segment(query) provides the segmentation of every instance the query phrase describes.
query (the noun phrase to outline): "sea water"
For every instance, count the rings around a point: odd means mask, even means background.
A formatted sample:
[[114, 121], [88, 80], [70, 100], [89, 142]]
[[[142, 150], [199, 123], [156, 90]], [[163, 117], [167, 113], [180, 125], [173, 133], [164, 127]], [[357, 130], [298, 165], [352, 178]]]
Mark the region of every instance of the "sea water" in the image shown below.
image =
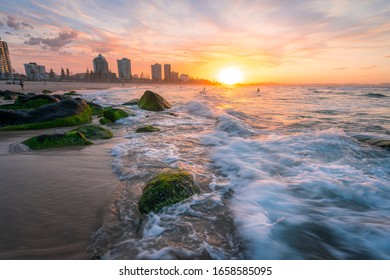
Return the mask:
[[[390, 140], [390, 87], [261, 87], [258, 93], [256, 87], [220, 87], [180, 86], [140, 86], [131, 88], [120, 88], [85, 92], [82, 97], [105, 106], [119, 106], [130, 99], [138, 98], [148, 89], [160, 94], [171, 103], [172, 108], [163, 112], [152, 112], [139, 109], [136, 105], [126, 107], [136, 115], [118, 121], [113, 129], [122, 136], [123, 141], [113, 147], [110, 152], [113, 158], [113, 170], [127, 186], [117, 190], [100, 229], [93, 234], [90, 249], [101, 258], [110, 259], [390, 259], [390, 151], [359, 141], [363, 139]], [[167, 168], [181, 168], [190, 172], [203, 192], [173, 206], [163, 208], [160, 212], [141, 216], [137, 208], [138, 201], [147, 180]], [[160, 128], [158, 133], [135, 133], [136, 127], [150, 125]]]

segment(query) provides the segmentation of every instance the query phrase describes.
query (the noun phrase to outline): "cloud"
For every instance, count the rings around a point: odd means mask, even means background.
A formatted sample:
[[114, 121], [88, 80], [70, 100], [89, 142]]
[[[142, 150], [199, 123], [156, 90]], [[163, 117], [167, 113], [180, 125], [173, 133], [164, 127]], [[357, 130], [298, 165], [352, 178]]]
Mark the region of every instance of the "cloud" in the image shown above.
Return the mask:
[[21, 23], [19, 22], [17, 22], [15, 18], [11, 16], [7, 16], [5, 20], [7, 26], [16, 30], [20, 29], [21, 27]]
[[360, 68], [360, 69], [365, 70], [372, 70], [378, 67], [375, 65], [371, 65], [369, 66], [368, 66]]
[[387, 56], [386, 57], [386, 58], [390, 58], [390, 55], [389, 55]]
[[78, 37], [77, 36], [77, 33], [73, 31], [67, 32], [68, 31], [63, 31], [59, 33], [57, 37], [51, 38], [34, 37], [30, 37], [28, 41], [23, 42], [28, 45], [41, 45], [44, 50], [49, 49], [53, 51], [57, 51], [59, 50], [66, 45], [72, 42], [74, 38]]
[[337, 70], [337, 71], [341, 70], [345, 70], [349, 68], [345, 67], [337, 67], [339, 68], [335, 68], [332, 70]]
[[0, 21], [0, 27], [6, 26], [12, 29], [18, 30], [22, 29], [26, 27], [29, 27], [30, 29], [34, 29], [34, 27], [28, 23], [21, 21], [23, 22], [18, 21], [15, 17], [9, 15], [4, 18], [4, 21]]

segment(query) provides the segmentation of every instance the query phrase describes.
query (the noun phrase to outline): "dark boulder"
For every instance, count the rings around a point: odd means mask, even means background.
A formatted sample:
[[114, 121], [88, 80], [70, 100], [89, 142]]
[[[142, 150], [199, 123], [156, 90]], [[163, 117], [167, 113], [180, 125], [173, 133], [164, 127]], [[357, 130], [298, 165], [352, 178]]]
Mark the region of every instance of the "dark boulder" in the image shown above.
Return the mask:
[[26, 107], [27, 108], [36, 108], [45, 105], [59, 102], [61, 101], [57, 98], [53, 96], [47, 95], [35, 95], [33, 96], [20, 96], [15, 100], [14, 104], [17, 105], [22, 105]]
[[[27, 126], [10, 127], [10, 129], [20, 129], [41, 128], [61, 126], [79, 125], [91, 121], [91, 111], [84, 99], [76, 98], [77, 99], [67, 100], [47, 105], [45, 105], [35, 109], [27, 111], [8, 111], [0, 110], [0, 127], [18, 125], [25, 125]], [[31, 125], [33, 124], [40, 124], [38, 125]]]
[[144, 109], [144, 110], [155, 111], [162, 111], [171, 107], [171, 106], [163, 97], [158, 94], [151, 91], [147, 90], [144, 94], [140, 99], [138, 105], [138, 107]]

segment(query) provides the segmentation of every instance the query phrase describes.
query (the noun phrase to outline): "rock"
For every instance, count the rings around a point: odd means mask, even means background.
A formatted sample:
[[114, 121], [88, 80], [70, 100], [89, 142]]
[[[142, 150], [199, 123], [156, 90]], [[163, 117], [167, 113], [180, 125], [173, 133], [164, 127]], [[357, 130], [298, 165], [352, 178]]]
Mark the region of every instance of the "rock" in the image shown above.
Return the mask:
[[87, 102], [87, 103], [89, 106], [91, 110], [93, 115], [103, 116], [103, 113], [104, 109], [101, 105], [91, 102]]
[[16, 99], [19, 95], [25, 95], [22, 93], [6, 90], [4, 91], [0, 91], [0, 97], [2, 97], [4, 101], [5, 100], [12, 100]]
[[1, 130], [29, 129], [54, 127], [63, 126], [71, 126], [83, 124], [91, 121], [91, 111], [86, 102], [83, 99], [77, 98], [70, 100], [66, 100], [59, 102], [39, 107], [39, 108], [27, 111], [8, 111], [0, 110], [0, 124]]
[[152, 132], [156, 132], [161, 130], [160, 129], [156, 127], [149, 125], [151, 126], [145, 126], [137, 128], [136, 131], [138, 133]]
[[138, 105], [139, 103], [139, 99], [133, 99], [127, 102], [123, 103], [123, 105]]
[[52, 95], [49, 95], [54, 97], [61, 101], [63, 100], [67, 100], [72, 99], [72, 97], [67, 95], [56, 94]]
[[103, 112], [103, 116], [107, 119], [108, 119], [113, 122], [114, 122], [122, 118], [125, 118], [129, 116], [130, 115], [126, 112], [120, 109], [112, 108], [106, 108]]
[[57, 98], [53, 96], [47, 95], [36, 95], [32, 96], [20, 96], [15, 100], [14, 104], [16, 105], [23, 106], [26, 108], [37, 108], [44, 105], [60, 102], [61, 101]]
[[23, 144], [27, 145], [30, 149], [34, 150], [38, 150], [51, 148], [55, 148], [73, 146], [81, 146], [93, 144], [92, 142], [88, 141], [82, 133], [74, 131], [63, 134], [46, 134], [32, 137], [24, 141]]
[[367, 140], [362, 140], [360, 141], [383, 149], [390, 150], [390, 140], [380, 139], [371, 139]]
[[113, 137], [113, 135], [111, 131], [107, 129], [100, 126], [94, 125], [89, 125], [85, 126], [79, 127], [71, 131], [81, 132], [87, 139], [108, 139]]
[[67, 92], [63, 94], [63, 95], [67, 96], [65, 95], [70, 96], [79, 96], [82, 94], [78, 94], [76, 91], [72, 90], [72, 91]]
[[147, 213], [151, 211], [156, 212], [160, 211], [164, 207], [180, 202], [195, 194], [200, 193], [200, 189], [196, 186], [190, 173], [180, 170], [173, 170], [161, 173], [160, 173], [147, 183], [139, 202], [139, 209], [141, 213]]
[[151, 111], [162, 111], [171, 107], [171, 105], [161, 96], [151, 91], [147, 90], [144, 94], [139, 101], [138, 106], [140, 108]]
[[41, 91], [43, 92], [41, 93], [46, 94], [53, 93], [53, 91], [45, 89]]
[[105, 125], [114, 123], [112, 121], [106, 118], [101, 118], [100, 120], [99, 118], [99, 123]]

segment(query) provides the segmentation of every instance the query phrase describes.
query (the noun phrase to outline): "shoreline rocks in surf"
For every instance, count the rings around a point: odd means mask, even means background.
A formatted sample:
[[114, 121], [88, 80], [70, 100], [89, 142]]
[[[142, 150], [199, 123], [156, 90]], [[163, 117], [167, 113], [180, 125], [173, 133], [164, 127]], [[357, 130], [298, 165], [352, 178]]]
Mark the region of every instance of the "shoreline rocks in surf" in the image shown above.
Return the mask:
[[147, 90], [139, 100], [138, 105], [139, 108], [150, 111], [163, 111], [167, 109], [171, 108], [171, 106], [163, 97], [158, 94], [151, 91]]
[[157, 212], [160, 211], [163, 207], [175, 204], [184, 200], [195, 194], [200, 193], [200, 188], [195, 183], [191, 174], [186, 171], [178, 170], [169, 170], [171, 171], [166, 171], [159, 174], [147, 182], [139, 202], [139, 209], [141, 213]]

